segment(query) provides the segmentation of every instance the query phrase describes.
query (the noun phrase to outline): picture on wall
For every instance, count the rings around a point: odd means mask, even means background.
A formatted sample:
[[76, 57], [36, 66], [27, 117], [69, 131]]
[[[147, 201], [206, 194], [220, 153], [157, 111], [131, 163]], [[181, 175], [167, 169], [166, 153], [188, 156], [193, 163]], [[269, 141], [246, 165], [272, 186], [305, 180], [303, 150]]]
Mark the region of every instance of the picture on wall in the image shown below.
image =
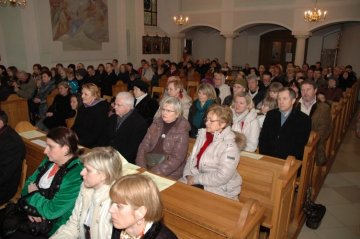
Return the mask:
[[147, 35], [142, 37], [142, 42], [143, 54], [170, 54], [170, 37], [150, 36]]
[[161, 54], [170, 54], [170, 38], [168, 37], [162, 37]]
[[152, 54], [161, 54], [161, 37], [159, 36], [156, 36], [152, 37]]
[[75, 1], [67, 0], [49, 0], [50, 4], [50, 10], [53, 39], [55, 41], [61, 41], [63, 44], [63, 48], [65, 51], [84, 50], [101, 50], [102, 42], [109, 42], [108, 17], [108, 9], [107, 0], [79, 0]]
[[152, 52], [152, 37], [150, 36], [143, 36], [143, 54], [151, 54]]

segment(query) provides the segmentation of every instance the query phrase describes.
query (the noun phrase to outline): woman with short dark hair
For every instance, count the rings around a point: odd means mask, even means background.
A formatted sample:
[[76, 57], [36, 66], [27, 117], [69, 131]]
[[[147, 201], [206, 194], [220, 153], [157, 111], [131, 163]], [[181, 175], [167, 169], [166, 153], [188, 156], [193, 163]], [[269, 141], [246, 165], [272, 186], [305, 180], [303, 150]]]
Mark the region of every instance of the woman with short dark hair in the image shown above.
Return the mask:
[[47, 135], [45, 151], [46, 156], [34, 173], [28, 178], [22, 191], [22, 195], [18, 202], [20, 208], [23, 216], [15, 225], [5, 224], [9, 227], [3, 228], [5, 234], [17, 231], [9, 238], [42, 238], [50, 236], [62, 225], [67, 221], [71, 214], [77, 198], [82, 180], [80, 173], [83, 168], [83, 166], [78, 157], [78, 139], [75, 133], [70, 129], [63, 127], [53, 128]]

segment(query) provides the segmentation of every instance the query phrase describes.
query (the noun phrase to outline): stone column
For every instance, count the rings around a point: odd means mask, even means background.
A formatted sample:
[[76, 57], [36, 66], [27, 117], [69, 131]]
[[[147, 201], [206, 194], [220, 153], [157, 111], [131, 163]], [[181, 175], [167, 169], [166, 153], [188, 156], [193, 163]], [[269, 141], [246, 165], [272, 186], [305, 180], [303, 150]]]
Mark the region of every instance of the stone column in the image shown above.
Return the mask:
[[177, 34], [171, 35], [170, 50], [170, 54], [172, 61], [179, 62], [181, 59], [184, 46], [185, 33], [179, 33]]
[[302, 66], [304, 62], [306, 39], [312, 34], [309, 32], [293, 32], [292, 34], [297, 40], [296, 46], [295, 59], [294, 64], [300, 66]]
[[233, 44], [233, 40], [237, 35], [233, 33], [227, 33], [221, 32], [223, 33], [219, 33], [225, 37], [225, 63], [226, 61], [231, 68], [232, 66], [232, 60]]

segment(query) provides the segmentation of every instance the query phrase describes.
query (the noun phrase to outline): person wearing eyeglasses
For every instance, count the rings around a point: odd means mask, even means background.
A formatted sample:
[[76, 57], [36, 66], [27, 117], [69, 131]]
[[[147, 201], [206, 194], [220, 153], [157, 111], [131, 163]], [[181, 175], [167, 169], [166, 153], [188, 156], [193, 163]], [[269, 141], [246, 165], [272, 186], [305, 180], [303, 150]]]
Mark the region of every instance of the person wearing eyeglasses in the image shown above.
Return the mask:
[[83, 154], [80, 158], [84, 165], [84, 167], [80, 174], [82, 176], [83, 180], [72, 214], [68, 221], [57, 230], [51, 239], [101, 239], [99, 238], [110, 239], [112, 234], [112, 229], [111, 216], [108, 212], [111, 205], [111, 200], [109, 195], [110, 187], [115, 181], [121, 177], [122, 173], [122, 161], [121, 156], [116, 150], [111, 147], [96, 147], [84, 155]]
[[240, 151], [244, 149], [245, 145], [245, 136], [239, 133], [233, 132], [231, 128], [233, 117], [231, 109], [226, 106], [215, 105], [210, 107], [205, 119], [206, 128], [200, 129], [191, 154], [186, 162], [182, 177], [179, 181], [231, 199], [237, 200], [241, 190], [242, 179], [237, 171], [237, 167], [240, 159]]
[[122, 154], [129, 163], [135, 164], [136, 157], [138, 148], [144, 137], [146, 133], [148, 128], [148, 124], [146, 120], [134, 107], [134, 97], [131, 93], [127, 92], [119, 92], [116, 97], [114, 104], [115, 113], [109, 118], [105, 128], [104, 133], [100, 141], [101, 146], [112, 146]]
[[188, 122], [182, 115], [182, 105], [179, 99], [174, 97], [166, 97], [161, 103], [161, 117], [155, 118], [152, 124], [149, 128], [145, 136], [138, 149], [136, 160], [136, 164], [141, 167], [145, 168], [151, 172], [177, 180], [181, 177], [185, 164], [188, 146], [190, 126]]

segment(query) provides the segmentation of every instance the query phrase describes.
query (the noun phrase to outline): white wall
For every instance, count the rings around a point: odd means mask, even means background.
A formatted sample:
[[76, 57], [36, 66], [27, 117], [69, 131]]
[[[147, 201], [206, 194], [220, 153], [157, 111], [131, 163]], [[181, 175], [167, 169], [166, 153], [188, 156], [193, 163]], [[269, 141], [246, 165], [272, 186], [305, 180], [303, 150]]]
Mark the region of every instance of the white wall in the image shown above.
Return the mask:
[[193, 42], [193, 48], [192, 55], [194, 59], [204, 58], [208, 58], [212, 59], [218, 57], [220, 62], [224, 62], [225, 40], [225, 38], [219, 34], [219, 32], [213, 29], [206, 27], [202, 27], [200, 28], [196, 28], [186, 33], [186, 39], [191, 39]]
[[[178, 61], [181, 55], [182, 42], [185, 36], [194, 39], [194, 57], [218, 57], [222, 62], [225, 58], [225, 38], [219, 34], [227, 34], [248, 32], [234, 39], [232, 55], [233, 64], [240, 65], [247, 63], [257, 66], [259, 51], [259, 37], [262, 32], [252, 32], [247, 30], [255, 25], [262, 26], [270, 24], [280, 27], [284, 27], [294, 32], [309, 34], [329, 25], [352, 21], [360, 22], [360, 0], [319, 0], [319, 5], [330, 10], [327, 19], [320, 23], [305, 23], [302, 19], [303, 10], [314, 7], [314, 0], [255, 0], [251, 1], [243, 0], [158, 0], [158, 29], [154, 31], [171, 37], [171, 55], [142, 55], [142, 37], [146, 32], [143, 23], [143, 0], [107, 0], [109, 9], [109, 25], [110, 37], [109, 42], [102, 43], [102, 49], [97, 51], [63, 51], [61, 42], [52, 41], [49, 5], [49, 0], [31, 0], [25, 9], [9, 8], [0, 8], [0, 49], [3, 60], [8, 65], [16, 65], [22, 68], [30, 70], [33, 63], [40, 61], [40, 63], [51, 66], [58, 62], [66, 64], [80, 62], [87, 64], [95, 64], [117, 58], [122, 62], [131, 61], [137, 66], [142, 58], [148, 59], [160, 57]], [[358, 23], [348, 29], [344, 28], [344, 34], [347, 40], [342, 45], [338, 63], [351, 61], [355, 62], [359, 54], [353, 47], [359, 40], [359, 27]], [[309, 40], [309, 50], [306, 60], [311, 64], [319, 59], [324, 40], [325, 34], [313, 35]], [[188, 26], [180, 27], [174, 25], [172, 16], [179, 13], [190, 16], [190, 22]], [[216, 29], [216, 33], [203, 33], [194, 31], [199, 26], [206, 26]], [[328, 35], [325, 39], [325, 43], [331, 43], [335, 38]]]
[[342, 65], [346, 65], [349, 64], [353, 66], [353, 70], [356, 72], [359, 77], [360, 73], [360, 63], [359, 59], [360, 55], [360, 23], [349, 23], [344, 26], [342, 30], [342, 34], [340, 42], [340, 49], [338, 59], [338, 64]]

